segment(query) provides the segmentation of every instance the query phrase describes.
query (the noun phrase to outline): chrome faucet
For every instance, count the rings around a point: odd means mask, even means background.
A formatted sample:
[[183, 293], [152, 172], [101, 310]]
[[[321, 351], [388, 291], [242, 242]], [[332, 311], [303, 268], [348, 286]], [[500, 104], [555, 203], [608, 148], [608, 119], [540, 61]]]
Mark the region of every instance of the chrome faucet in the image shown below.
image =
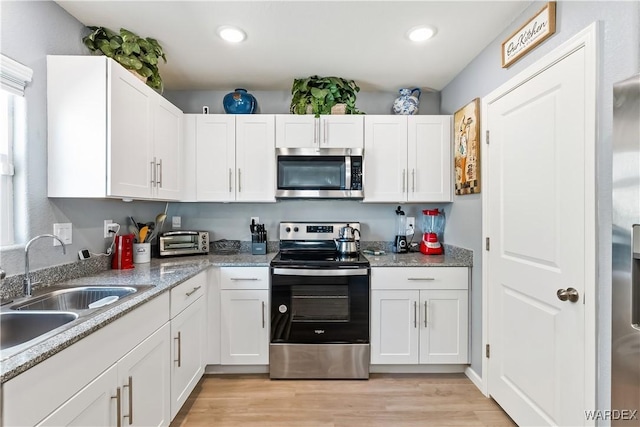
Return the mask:
[[66, 247], [64, 243], [60, 238], [54, 235], [50, 234], [43, 234], [37, 236], [33, 238], [26, 244], [25, 249], [25, 276], [23, 282], [23, 288], [24, 296], [28, 297], [32, 296], [32, 285], [29, 268], [29, 249], [32, 243], [37, 240], [41, 238], [48, 237], [58, 240], [62, 246], [63, 254], [66, 254]]

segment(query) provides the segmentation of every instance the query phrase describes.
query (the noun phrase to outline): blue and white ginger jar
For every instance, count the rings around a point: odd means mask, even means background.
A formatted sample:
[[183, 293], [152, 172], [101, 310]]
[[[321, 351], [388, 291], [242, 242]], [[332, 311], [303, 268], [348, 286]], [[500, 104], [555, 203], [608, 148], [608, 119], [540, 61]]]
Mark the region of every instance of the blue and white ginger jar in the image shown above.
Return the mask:
[[399, 90], [400, 96], [394, 101], [392, 109], [394, 114], [399, 115], [414, 115], [418, 113], [419, 99], [421, 92], [420, 88], [415, 88], [411, 89], [407, 88], [403, 88]]

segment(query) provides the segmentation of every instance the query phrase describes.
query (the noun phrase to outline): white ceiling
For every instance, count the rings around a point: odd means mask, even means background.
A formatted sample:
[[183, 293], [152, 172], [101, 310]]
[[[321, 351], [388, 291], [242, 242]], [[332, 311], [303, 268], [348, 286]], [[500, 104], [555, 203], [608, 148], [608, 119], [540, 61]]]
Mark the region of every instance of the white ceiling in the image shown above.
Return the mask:
[[[403, 86], [440, 90], [511, 23], [531, 2], [527, 1], [293, 1], [90, 1], [56, 1], [59, 5], [85, 25], [104, 26], [117, 31], [121, 26], [142, 36], [156, 38], [164, 48], [168, 62], [159, 66], [166, 90], [227, 90], [240, 87], [250, 90], [290, 90], [293, 79], [311, 75], [338, 76], [355, 80], [363, 91], [395, 91]], [[231, 46], [217, 37], [216, 29], [222, 25], [237, 25], [247, 33], [247, 41]], [[418, 44], [412, 43], [405, 36], [408, 29], [421, 24], [428, 24], [438, 28], [434, 39]], [[495, 60], [500, 61], [499, 51]]]

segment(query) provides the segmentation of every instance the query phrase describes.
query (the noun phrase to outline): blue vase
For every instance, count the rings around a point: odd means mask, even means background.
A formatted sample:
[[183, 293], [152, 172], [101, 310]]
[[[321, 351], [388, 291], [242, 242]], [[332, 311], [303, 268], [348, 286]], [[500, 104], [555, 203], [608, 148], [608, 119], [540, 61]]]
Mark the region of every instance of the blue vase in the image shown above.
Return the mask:
[[245, 89], [238, 88], [233, 92], [231, 92], [224, 96], [223, 101], [223, 105], [224, 109], [227, 114], [251, 114], [255, 112], [257, 108], [257, 102], [254, 96], [248, 93]]

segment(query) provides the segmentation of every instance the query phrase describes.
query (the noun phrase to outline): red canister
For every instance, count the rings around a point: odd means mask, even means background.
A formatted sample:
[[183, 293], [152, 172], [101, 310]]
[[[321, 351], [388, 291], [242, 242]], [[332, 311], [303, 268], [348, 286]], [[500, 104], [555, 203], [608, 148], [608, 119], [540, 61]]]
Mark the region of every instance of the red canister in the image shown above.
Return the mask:
[[117, 235], [115, 238], [115, 248], [112, 260], [112, 269], [129, 269], [134, 268], [133, 259], [133, 248], [134, 234], [128, 234], [126, 235]]

